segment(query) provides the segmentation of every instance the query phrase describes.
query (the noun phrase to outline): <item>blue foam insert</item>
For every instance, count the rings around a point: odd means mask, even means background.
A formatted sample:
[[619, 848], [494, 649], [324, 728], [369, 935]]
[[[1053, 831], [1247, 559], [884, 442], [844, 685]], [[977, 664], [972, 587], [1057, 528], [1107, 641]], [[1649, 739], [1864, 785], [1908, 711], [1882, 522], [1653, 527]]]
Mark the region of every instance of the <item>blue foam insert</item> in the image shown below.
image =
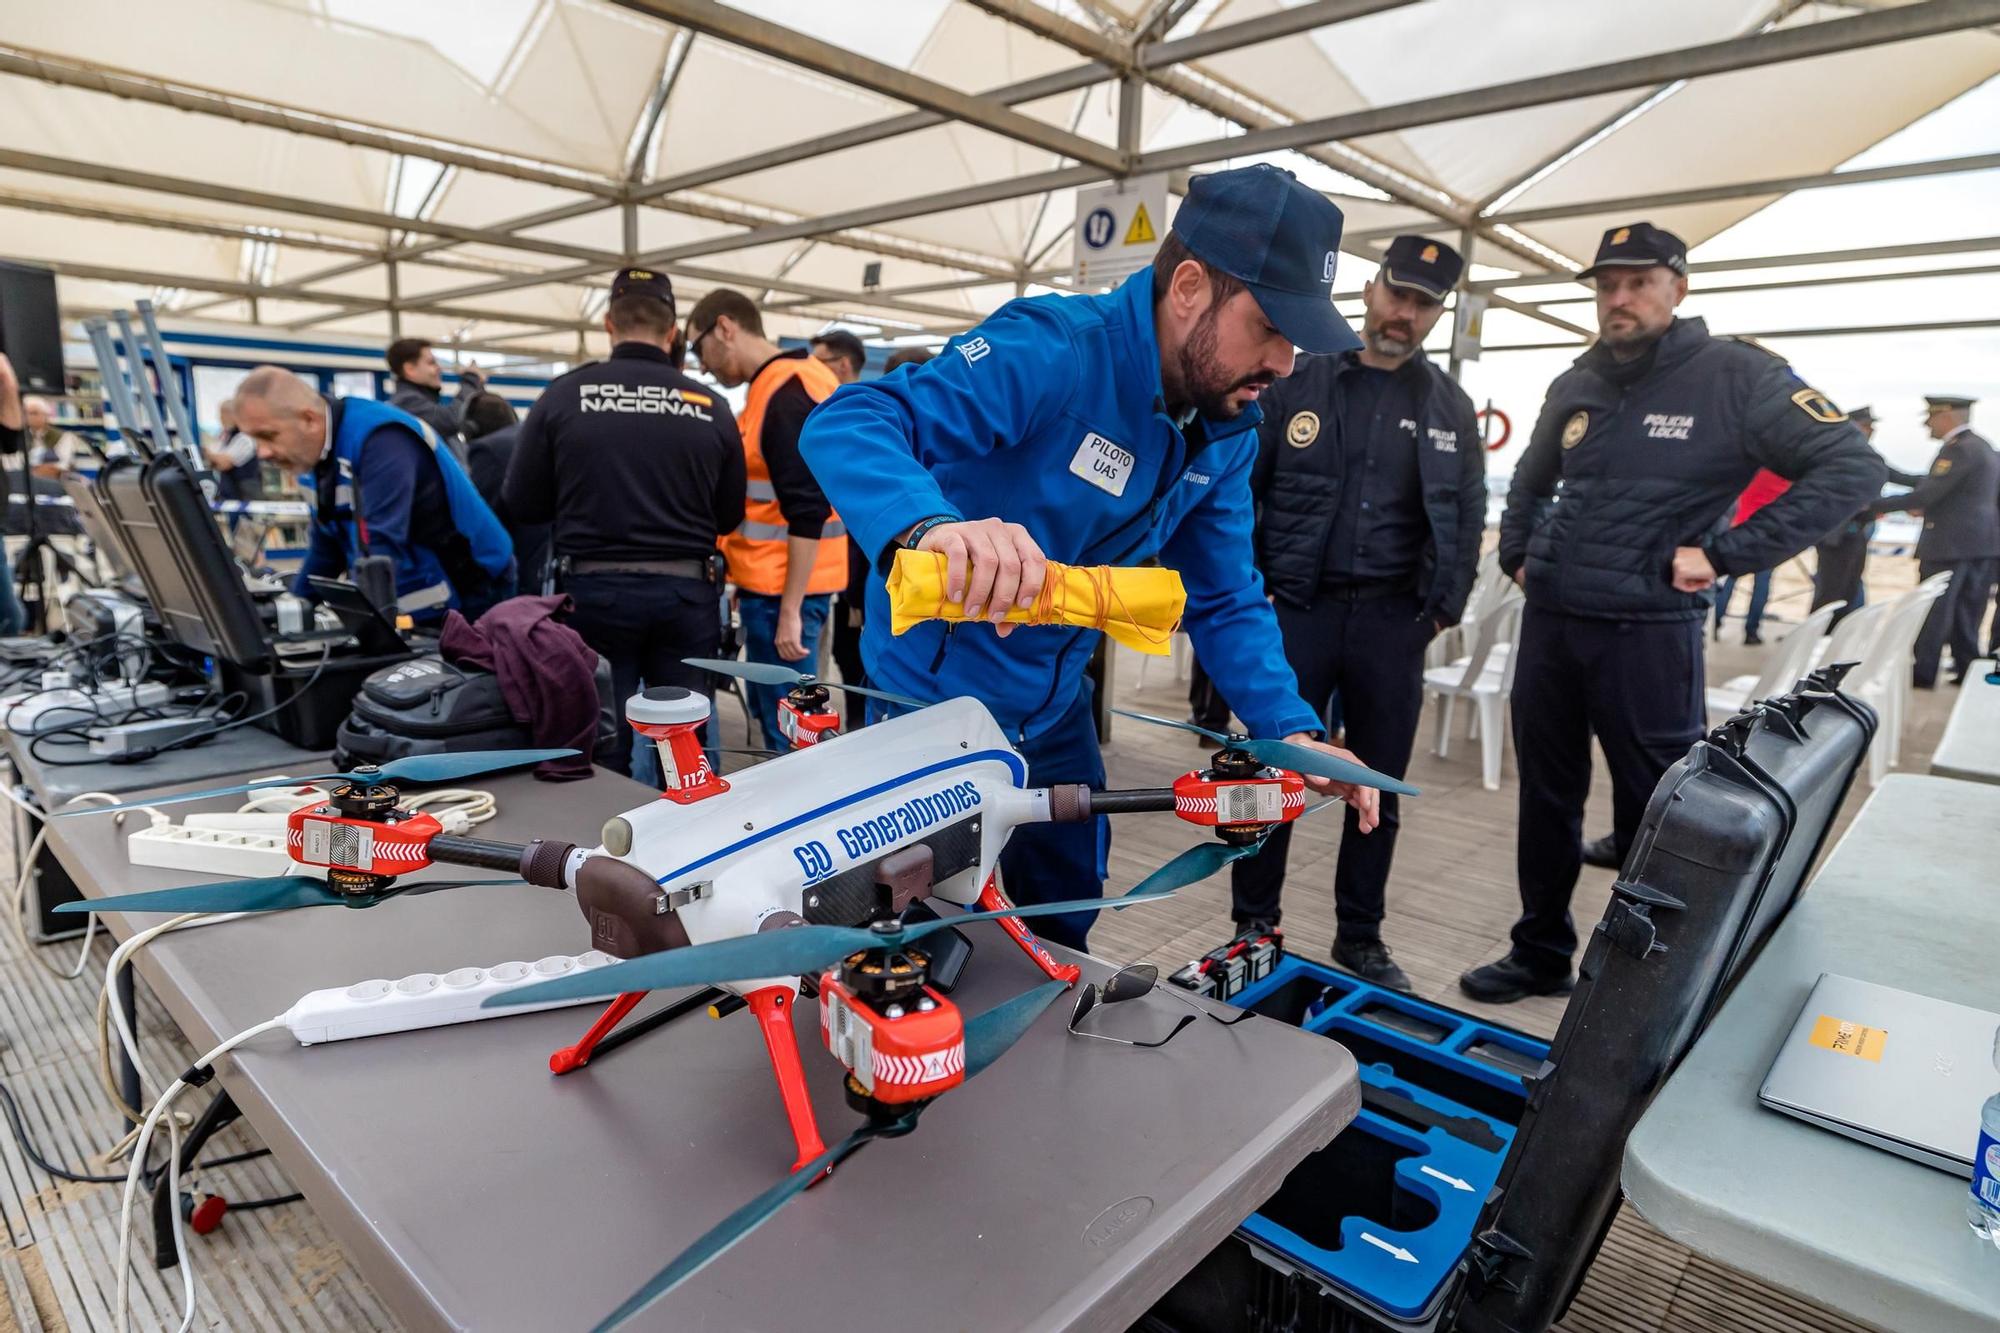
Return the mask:
[[[1397, 1198], [1377, 1218], [1343, 1211], [1346, 1192], [1328, 1192], [1322, 1239], [1337, 1232], [1338, 1244], [1330, 1249], [1259, 1211], [1240, 1230], [1261, 1248], [1398, 1319], [1425, 1316], [1470, 1242], [1478, 1214], [1498, 1175], [1525, 1104], [1526, 1088], [1511, 1062], [1532, 1070], [1547, 1056], [1547, 1044], [1310, 962], [1286, 955], [1267, 977], [1233, 999], [1239, 1007], [1258, 1009], [1356, 1048], [1362, 1081], [1440, 1115], [1484, 1121], [1500, 1143], [1496, 1150], [1467, 1142], [1441, 1127], [1425, 1128], [1366, 1105], [1345, 1135], [1363, 1134], [1381, 1142], [1370, 1146], [1396, 1157], [1390, 1174]], [[1428, 1215], [1434, 1219], [1404, 1230], [1388, 1224], [1389, 1213]], [[1303, 1014], [1290, 1011], [1304, 995], [1319, 996]], [[1295, 1200], [1284, 1210], [1296, 1220], [1299, 1205]]]

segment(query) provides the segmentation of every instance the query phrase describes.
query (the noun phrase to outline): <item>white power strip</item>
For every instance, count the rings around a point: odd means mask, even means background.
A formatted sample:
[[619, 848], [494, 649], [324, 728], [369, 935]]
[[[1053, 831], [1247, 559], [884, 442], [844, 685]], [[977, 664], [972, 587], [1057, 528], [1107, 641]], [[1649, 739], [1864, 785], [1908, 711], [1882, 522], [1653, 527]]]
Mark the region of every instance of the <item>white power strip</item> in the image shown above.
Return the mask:
[[252, 816], [257, 819], [274, 820], [268, 830], [252, 828], [211, 828], [196, 824], [184, 825], [163, 824], [134, 831], [127, 840], [128, 857], [133, 864], [212, 874], [218, 877], [262, 878], [292, 874], [324, 876], [324, 869], [295, 863], [288, 854], [284, 816]]
[[510, 960], [488, 969], [465, 967], [444, 974], [418, 973], [393, 981], [373, 979], [342, 988], [319, 989], [300, 998], [282, 1018], [299, 1042], [306, 1045], [448, 1025], [589, 1002], [573, 999], [487, 1010], [480, 1005], [490, 996], [580, 970], [604, 966], [618, 960], [595, 949], [578, 956], [550, 956], [531, 963]]
[[119, 713], [142, 707], [154, 707], [170, 702], [174, 689], [160, 682], [144, 682], [137, 686], [105, 685], [92, 692], [71, 688], [24, 691], [0, 698], [0, 723], [21, 735], [58, 726], [97, 721], [103, 713]]

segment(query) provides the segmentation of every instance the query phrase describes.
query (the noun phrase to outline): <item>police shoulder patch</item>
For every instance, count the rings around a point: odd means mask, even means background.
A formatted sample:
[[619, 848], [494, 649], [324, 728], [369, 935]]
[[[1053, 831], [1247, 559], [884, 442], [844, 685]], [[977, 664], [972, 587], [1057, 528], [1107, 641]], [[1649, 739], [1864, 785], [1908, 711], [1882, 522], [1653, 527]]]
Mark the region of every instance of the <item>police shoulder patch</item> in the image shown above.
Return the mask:
[[1561, 446], [1566, 449], [1573, 448], [1581, 442], [1587, 432], [1589, 421], [1589, 414], [1585, 411], [1578, 411], [1569, 418], [1564, 427], [1561, 436]]
[[1791, 394], [1791, 401], [1813, 419], [1824, 424], [1834, 424], [1848, 420], [1847, 415], [1816, 389], [1806, 386]]
[[1320, 420], [1317, 414], [1311, 411], [1300, 411], [1290, 418], [1286, 427], [1286, 439], [1291, 446], [1297, 448], [1307, 447], [1315, 441], [1320, 431]]

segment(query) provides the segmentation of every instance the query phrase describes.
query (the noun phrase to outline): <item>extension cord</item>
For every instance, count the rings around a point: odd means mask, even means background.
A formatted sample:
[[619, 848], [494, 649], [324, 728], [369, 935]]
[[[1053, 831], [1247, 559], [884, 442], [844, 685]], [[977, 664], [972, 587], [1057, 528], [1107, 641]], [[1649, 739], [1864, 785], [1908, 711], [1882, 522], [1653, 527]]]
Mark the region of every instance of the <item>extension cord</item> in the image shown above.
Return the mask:
[[161, 706], [173, 698], [173, 688], [160, 682], [144, 682], [136, 686], [106, 685], [89, 692], [72, 687], [20, 692], [0, 699], [0, 722], [20, 735], [46, 729], [38, 725], [53, 714], [70, 713], [76, 715], [56, 725], [97, 721], [102, 712]]
[[285, 824], [280, 816], [272, 830], [206, 828], [198, 825], [177, 826], [169, 823], [134, 831], [127, 840], [128, 856], [132, 864], [210, 874], [221, 877], [261, 878], [288, 875], [324, 875], [324, 868], [294, 863], [287, 851]]
[[444, 974], [416, 973], [393, 982], [376, 978], [346, 987], [317, 990], [301, 997], [281, 1019], [301, 1044], [306, 1045], [456, 1024], [589, 1002], [580, 998], [495, 1009], [481, 1008], [488, 997], [574, 972], [603, 966], [619, 960], [593, 949], [577, 956], [548, 956], [531, 964], [512, 960], [487, 969], [466, 966]]
[[154, 719], [86, 730], [90, 753], [94, 756], [110, 759], [122, 756], [149, 756], [163, 746], [170, 746], [196, 734], [215, 731], [216, 719], [208, 716], [189, 715]]

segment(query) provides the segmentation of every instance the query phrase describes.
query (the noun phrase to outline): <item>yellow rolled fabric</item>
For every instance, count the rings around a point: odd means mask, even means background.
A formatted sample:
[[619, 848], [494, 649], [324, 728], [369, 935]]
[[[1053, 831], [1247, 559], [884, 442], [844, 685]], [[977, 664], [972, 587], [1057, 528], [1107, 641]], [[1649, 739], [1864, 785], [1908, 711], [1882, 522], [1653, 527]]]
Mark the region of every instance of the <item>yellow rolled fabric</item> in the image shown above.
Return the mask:
[[[1180, 622], [1187, 595], [1178, 572], [1158, 567], [1073, 567], [1050, 561], [1043, 593], [1034, 606], [1012, 608], [1005, 619], [1016, 624], [1056, 624], [1100, 629], [1116, 641], [1144, 654], [1168, 655], [1172, 632]], [[947, 600], [945, 589], [947, 561], [939, 552], [897, 550], [886, 584], [892, 608], [892, 631], [896, 636], [929, 619], [958, 623], [968, 620], [961, 605]]]

